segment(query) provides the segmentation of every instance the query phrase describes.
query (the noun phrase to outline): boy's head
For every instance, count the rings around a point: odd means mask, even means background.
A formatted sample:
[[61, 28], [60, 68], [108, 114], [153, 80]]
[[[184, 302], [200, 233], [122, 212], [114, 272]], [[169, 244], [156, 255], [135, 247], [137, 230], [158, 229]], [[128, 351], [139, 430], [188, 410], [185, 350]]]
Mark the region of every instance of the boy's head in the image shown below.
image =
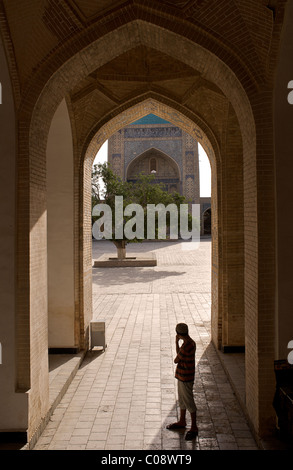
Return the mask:
[[188, 326], [184, 323], [180, 323], [176, 325], [176, 333], [181, 336], [188, 336]]

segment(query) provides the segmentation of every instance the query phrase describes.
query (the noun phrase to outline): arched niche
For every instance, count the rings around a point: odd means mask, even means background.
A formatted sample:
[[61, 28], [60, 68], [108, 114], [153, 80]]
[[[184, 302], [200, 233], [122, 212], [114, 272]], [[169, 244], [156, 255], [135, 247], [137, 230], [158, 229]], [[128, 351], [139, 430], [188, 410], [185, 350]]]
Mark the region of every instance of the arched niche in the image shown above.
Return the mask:
[[167, 190], [176, 188], [177, 191], [180, 192], [180, 183], [181, 179], [180, 170], [177, 163], [172, 158], [156, 148], [151, 148], [134, 158], [128, 165], [126, 172], [126, 181], [135, 181], [138, 177], [141, 174], [154, 176], [154, 182], [160, 182], [165, 184]]

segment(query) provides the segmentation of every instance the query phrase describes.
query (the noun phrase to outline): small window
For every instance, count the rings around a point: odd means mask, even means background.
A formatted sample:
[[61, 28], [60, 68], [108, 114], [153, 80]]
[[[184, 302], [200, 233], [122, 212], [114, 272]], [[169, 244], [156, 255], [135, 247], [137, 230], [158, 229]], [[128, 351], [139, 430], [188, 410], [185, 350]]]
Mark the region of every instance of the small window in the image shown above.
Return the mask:
[[151, 174], [153, 172], [157, 172], [157, 163], [156, 158], [151, 158], [150, 161], [150, 170]]

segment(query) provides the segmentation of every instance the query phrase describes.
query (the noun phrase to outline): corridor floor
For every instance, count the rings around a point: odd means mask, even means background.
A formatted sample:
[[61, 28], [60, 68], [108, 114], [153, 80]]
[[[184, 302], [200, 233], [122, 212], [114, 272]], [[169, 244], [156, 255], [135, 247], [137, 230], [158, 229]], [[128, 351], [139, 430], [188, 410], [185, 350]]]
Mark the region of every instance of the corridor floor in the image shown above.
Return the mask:
[[[89, 351], [35, 446], [36, 450], [64, 449], [141, 450], [224, 450], [257, 449], [254, 439], [216, 351], [210, 341], [210, 305], [211, 301], [210, 270], [211, 244], [209, 240], [203, 240], [195, 251], [187, 242], [159, 242], [128, 245], [128, 253], [135, 253], [151, 251], [157, 256], [157, 266], [144, 268], [93, 268], [93, 297], [94, 319], [106, 322], [106, 351], [95, 350]], [[191, 337], [196, 341], [196, 377], [194, 389], [197, 410], [199, 434], [195, 441], [184, 441], [185, 431], [178, 432], [166, 430], [166, 425], [178, 419], [177, 386], [174, 376], [175, 338], [175, 324], [183, 321], [189, 325]], [[113, 243], [94, 241], [92, 258], [96, 259], [105, 252], [116, 253]], [[239, 371], [243, 365], [239, 358]]]

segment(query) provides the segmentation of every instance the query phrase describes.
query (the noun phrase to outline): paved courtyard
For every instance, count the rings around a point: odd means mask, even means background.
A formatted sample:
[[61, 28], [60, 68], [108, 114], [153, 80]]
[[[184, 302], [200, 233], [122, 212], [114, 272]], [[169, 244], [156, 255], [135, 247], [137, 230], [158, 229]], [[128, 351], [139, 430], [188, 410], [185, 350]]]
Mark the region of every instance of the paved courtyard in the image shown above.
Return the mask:
[[[128, 245], [128, 253], [151, 252], [157, 256], [157, 267], [113, 268], [93, 268], [93, 297], [94, 319], [105, 321], [107, 347], [105, 352], [97, 350], [88, 353], [74, 377], [69, 387], [35, 446], [37, 450], [47, 449], [158, 450], [257, 449], [256, 445], [218, 355], [210, 341], [210, 306], [211, 290], [210, 279], [211, 241], [203, 240], [196, 251], [189, 242], [159, 242]], [[199, 434], [196, 440], [189, 442], [184, 439], [185, 432], [167, 431], [166, 425], [178, 419], [177, 384], [174, 377], [175, 337], [175, 325], [182, 321], [188, 323], [191, 335], [197, 344], [196, 361], [196, 378], [194, 390], [197, 407]], [[115, 254], [115, 247], [111, 242], [93, 242], [93, 258], [96, 259], [105, 252]], [[240, 359], [238, 370], [243, 366]]]

